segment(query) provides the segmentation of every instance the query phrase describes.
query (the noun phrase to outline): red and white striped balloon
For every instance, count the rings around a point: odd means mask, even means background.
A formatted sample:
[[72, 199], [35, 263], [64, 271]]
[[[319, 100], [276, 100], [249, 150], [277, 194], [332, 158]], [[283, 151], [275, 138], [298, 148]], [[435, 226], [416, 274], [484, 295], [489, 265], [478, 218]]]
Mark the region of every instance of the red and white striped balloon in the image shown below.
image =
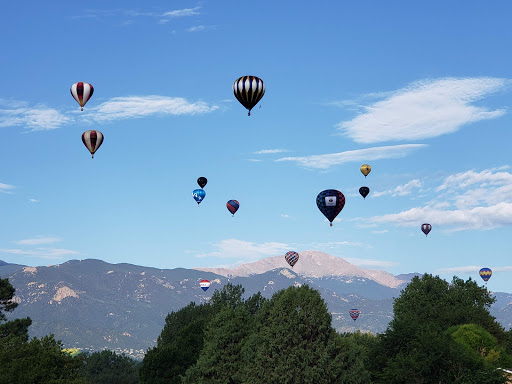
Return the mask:
[[84, 144], [90, 152], [92, 154], [92, 158], [94, 158], [94, 154], [102, 144], [104, 138], [102, 133], [100, 131], [94, 130], [87, 130], [89, 131], [85, 131], [82, 135], [82, 140]]
[[93, 95], [94, 89], [92, 85], [88, 83], [84, 82], [77, 82], [71, 86], [70, 92], [73, 97], [79, 104], [81, 107], [82, 112], [83, 108], [92, 95]]

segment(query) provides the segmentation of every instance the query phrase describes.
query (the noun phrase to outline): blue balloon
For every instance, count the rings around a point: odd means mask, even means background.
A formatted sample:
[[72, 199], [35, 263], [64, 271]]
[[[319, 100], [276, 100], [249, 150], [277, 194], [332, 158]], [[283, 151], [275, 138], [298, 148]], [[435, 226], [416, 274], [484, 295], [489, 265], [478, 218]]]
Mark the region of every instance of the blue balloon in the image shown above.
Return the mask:
[[200, 204], [205, 197], [205, 191], [202, 189], [195, 189], [193, 192], [193, 197], [198, 204]]

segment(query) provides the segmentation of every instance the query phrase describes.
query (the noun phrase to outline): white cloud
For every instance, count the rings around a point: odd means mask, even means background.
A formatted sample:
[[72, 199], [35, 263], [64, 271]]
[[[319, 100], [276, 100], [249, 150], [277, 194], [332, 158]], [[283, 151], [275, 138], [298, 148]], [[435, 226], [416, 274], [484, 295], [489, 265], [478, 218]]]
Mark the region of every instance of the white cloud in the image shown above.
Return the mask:
[[[436, 272], [440, 274], [473, 273], [478, 274], [482, 266], [460, 266], [458, 267], [439, 268]], [[487, 265], [485, 266], [491, 268], [493, 272], [507, 272], [512, 271], [512, 266], [495, 267]]]
[[291, 216], [287, 214], [281, 214], [280, 216], [283, 218], [291, 218]]
[[187, 29], [188, 32], [198, 32], [210, 30], [213, 30], [217, 27], [213, 25], [207, 26], [203, 25], [199, 25], [197, 26], [193, 26]]
[[200, 254], [196, 257], [218, 257], [218, 258], [243, 260], [246, 262], [260, 259], [265, 257], [278, 255], [289, 250], [289, 245], [283, 243], [275, 242], [256, 243], [234, 239], [227, 239], [211, 245], [217, 250], [204, 254]]
[[422, 184], [419, 179], [415, 179], [403, 185], [398, 186], [393, 189], [380, 192], [375, 192], [373, 193], [373, 197], [378, 197], [386, 195], [397, 196], [404, 196], [408, 195], [412, 193], [414, 189], [423, 187], [422, 186]]
[[337, 248], [341, 246], [353, 246], [362, 247], [366, 245], [364, 244], [359, 242], [341, 241], [333, 241], [329, 242], [315, 242], [311, 243], [311, 246], [307, 246], [313, 249], [322, 249], [320, 250], [329, 249], [333, 249]]
[[39, 200], [31, 198], [30, 197], [29, 202], [35, 203], [39, 202]]
[[[106, 122], [115, 120], [153, 116], [176, 115], [191, 115], [209, 113], [220, 108], [215, 105], [210, 105], [204, 102], [190, 102], [183, 98], [151, 95], [144, 96], [116, 97], [102, 103], [98, 106], [88, 108], [88, 115], [83, 115], [83, 121], [94, 122]], [[76, 117], [80, 113], [75, 110], [71, 113], [65, 114], [54, 109], [43, 106], [31, 107], [26, 103], [0, 99], [0, 116], [0, 127], [22, 126], [33, 131], [49, 130], [58, 128], [66, 124], [74, 122]]]
[[422, 223], [430, 223], [434, 229], [437, 226], [453, 226], [454, 230], [473, 229], [491, 229], [502, 226], [508, 225], [512, 225], [512, 203], [501, 203], [487, 207], [477, 207], [470, 209], [448, 210], [433, 209], [429, 207], [415, 208], [397, 213], [379, 216], [375, 216], [366, 220], [371, 223], [392, 223], [404, 226], [416, 226], [420, 227]]
[[[456, 207], [462, 209], [474, 207], [482, 204], [491, 205], [504, 201], [508, 202], [512, 202], [512, 174], [508, 172], [499, 172], [503, 167], [499, 169], [489, 169], [478, 172], [472, 170], [448, 176], [440, 186], [436, 188], [436, 192], [444, 192], [444, 194], [449, 200], [453, 200]], [[467, 191], [460, 191], [465, 189]]]
[[96, 107], [88, 109], [95, 121], [109, 121], [122, 119], [143, 117], [153, 115], [191, 115], [207, 113], [217, 110], [220, 107], [202, 102], [189, 103], [186, 99], [178, 97], [154, 96], [132, 96], [130, 97], [115, 97], [103, 103]]
[[80, 253], [72, 250], [65, 249], [51, 248], [37, 248], [33, 250], [9, 249], [0, 249], [0, 253], [6, 253], [18, 255], [29, 256], [47, 259], [60, 259], [64, 256], [71, 255], [76, 255]]
[[287, 152], [287, 150], [283, 149], [266, 149], [258, 151], [252, 153], [255, 154], [274, 154], [278, 153]]
[[375, 260], [368, 259], [352, 258], [345, 258], [346, 261], [359, 267], [390, 267], [398, 265], [399, 263], [391, 261]]
[[319, 155], [315, 155], [300, 157], [289, 157], [277, 159], [276, 161], [290, 161], [295, 162], [300, 165], [307, 168], [323, 169], [327, 169], [332, 166], [342, 164], [348, 162], [377, 160], [391, 158], [399, 158], [407, 156], [409, 153], [415, 150], [427, 146], [423, 144], [404, 144], [402, 145], [376, 147], [342, 152], [338, 153]]
[[182, 9], [177, 10], [169, 11], [162, 14], [161, 16], [164, 17], [172, 18], [181, 17], [191, 16], [200, 14], [200, 13], [196, 11], [202, 7], [196, 7], [192, 8]]
[[9, 194], [13, 192], [10, 191], [15, 188], [15, 186], [3, 183], [0, 183], [0, 192]]
[[0, 109], [0, 127], [7, 127], [22, 126], [30, 129], [33, 131], [50, 130], [58, 128], [72, 120], [68, 117], [55, 109], [54, 109], [39, 105], [31, 108], [27, 107], [22, 107], [7, 109]]
[[[398, 213], [386, 214], [365, 219], [365, 223], [372, 225], [383, 223], [392, 223], [404, 226], [418, 226], [428, 221], [434, 228], [445, 227], [449, 230], [480, 229], [490, 229], [503, 226], [512, 225], [512, 174], [502, 171], [503, 167], [498, 169], [489, 169], [478, 172], [471, 170], [446, 177], [440, 185], [432, 189], [432, 200], [424, 206], [411, 208]], [[424, 182], [418, 180], [417, 185], [422, 186]]]
[[166, 12], [160, 15], [160, 23], [166, 23], [173, 19], [182, 17], [186, 17], [198, 15], [201, 14], [197, 11], [202, 7], [196, 7], [192, 8], [180, 9]]
[[504, 89], [510, 81], [506, 79], [482, 77], [483, 78], [448, 78], [419, 81], [395, 92], [390, 96], [371, 105], [364, 107], [365, 111], [349, 121], [340, 123], [338, 127], [342, 133], [359, 143], [373, 143], [386, 141], [411, 140], [430, 138], [454, 132], [461, 128], [465, 124], [499, 117], [505, 114], [505, 109], [490, 110], [471, 104], [491, 94]]
[[15, 241], [16, 244], [23, 245], [31, 245], [50, 244], [62, 241], [62, 239], [58, 237], [53, 236], [49, 236], [39, 235], [34, 238], [25, 239], [17, 241]]

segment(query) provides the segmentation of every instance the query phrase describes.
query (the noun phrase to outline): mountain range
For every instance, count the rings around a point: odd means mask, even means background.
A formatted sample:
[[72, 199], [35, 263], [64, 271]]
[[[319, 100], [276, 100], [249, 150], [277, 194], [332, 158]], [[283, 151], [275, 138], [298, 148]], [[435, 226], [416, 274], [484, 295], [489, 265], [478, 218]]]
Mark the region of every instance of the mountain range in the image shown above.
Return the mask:
[[[383, 271], [360, 268], [342, 259], [317, 251], [302, 251], [299, 260], [292, 270], [286, 263], [283, 256], [270, 257], [234, 268], [159, 269], [123, 263], [111, 264], [96, 259], [72, 260], [62, 264], [36, 267], [0, 262], [0, 277], [7, 278], [16, 290], [15, 300], [20, 304], [8, 317], [9, 319], [29, 316], [33, 321], [29, 335], [39, 337], [52, 333], [68, 348], [76, 347], [88, 352], [107, 349], [125, 353], [136, 358], [141, 358], [147, 349], [153, 346], [165, 323], [165, 318], [169, 312], [178, 310], [191, 302], [202, 303], [209, 301], [213, 292], [229, 282], [244, 286], [246, 297], [258, 292], [267, 297], [284, 288], [306, 284], [318, 290], [325, 301], [332, 316], [332, 325], [339, 332], [350, 332], [357, 331], [379, 333], [384, 331], [393, 315], [393, 300], [417, 273], [396, 276]], [[491, 313], [507, 329], [512, 328], [512, 293], [493, 293], [498, 300], [491, 308]], [[356, 322], [351, 319], [348, 311], [353, 308], [359, 309], [362, 313]], [[201, 279], [211, 280], [210, 289], [205, 292], [198, 286]]]

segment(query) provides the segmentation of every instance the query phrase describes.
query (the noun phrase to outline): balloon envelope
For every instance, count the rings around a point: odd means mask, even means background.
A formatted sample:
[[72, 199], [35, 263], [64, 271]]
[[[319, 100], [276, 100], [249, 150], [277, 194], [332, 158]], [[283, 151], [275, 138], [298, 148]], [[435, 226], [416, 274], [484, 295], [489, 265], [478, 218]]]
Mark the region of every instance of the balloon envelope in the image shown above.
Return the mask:
[[363, 198], [367, 198], [366, 197], [369, 193], [370, 191], [368, 187], [367, 187], [364, 186], [359, 189], [359, 193], [361, 194]]
[[193, 197], [198, 204], [200, 204], [205, 197], [205, 191], [202, 189], [195, 189], [193, 192]]
[[349, 314], [354, 321], [359, 317], [360, 311], [357, 309], [351, 309], [349, 312]]
[[345, 204], [345, 197], [341, 192], [337, 190], [329, 189], [321, 192], [317, 195], [316, 202], [319, 209], [329, 221], [332, 227], [332, 222], [341, 211]]
[[200, 281], [200, 287], [204, 290], [202, 291], [207, 291], [211, 284], [212, 283], [208, 280], [204, 279]]
[[285, 254], [285, 259], [289, 265], [293, 268], [293, 267], [297, 262], [299, 259], [299, 255], [297, 252], [293, 251], [290, 251]]
[[87, 130], [89, 131], [85, 131], [82, 135], [82, 140], [87, 149], [89, 150], [92, 156], [93, 158], [95, 153], [98, 150], [102, 143], [104, 138], [103, 134], [99, 131], [95, 130]]
[[207, 179], [204, 177], [199, 177], [197, 180], [197, 182], [200, 187], [200, 188], [204, 188], [204, 187], [207, 183]]
[[367, 164], [365, 164], [360, 167], [360, 170], [365, 177], [371, 172], [371, 166]]
[[248, 114], [250, 117], [250, 112], [253, 107], [260, 101], [263, 96], [265, 92], [265, 86], [263, 80], [255, 76], [242, 76], [235, 81], [233, 85], [233, 91], [235, 96], [240, 103], [249, 111]]
[[239, 202], [236, 200], [229, 200], [226, 204], [228, 210], [234, 215], [238, 209], [239, 207]]
[[423, 223], [425, 224], [422, 224], [421, 229], [423, 233], [427, 236], [431, 230], [432, 228], [433, 227], [429, 224], [427, 223]]
[[491, 278], [492, 274], [492, 270], [489, 268], [481, 268], [479, 272], [481, 278], [486, 282]]
[[77, 82], [71, 86], [70, 90], [73, 97], [79, 104], [82, 111], [84, 106], [93, 94], [94, 90], [93, 86], [91, 84], [84, 82]]

